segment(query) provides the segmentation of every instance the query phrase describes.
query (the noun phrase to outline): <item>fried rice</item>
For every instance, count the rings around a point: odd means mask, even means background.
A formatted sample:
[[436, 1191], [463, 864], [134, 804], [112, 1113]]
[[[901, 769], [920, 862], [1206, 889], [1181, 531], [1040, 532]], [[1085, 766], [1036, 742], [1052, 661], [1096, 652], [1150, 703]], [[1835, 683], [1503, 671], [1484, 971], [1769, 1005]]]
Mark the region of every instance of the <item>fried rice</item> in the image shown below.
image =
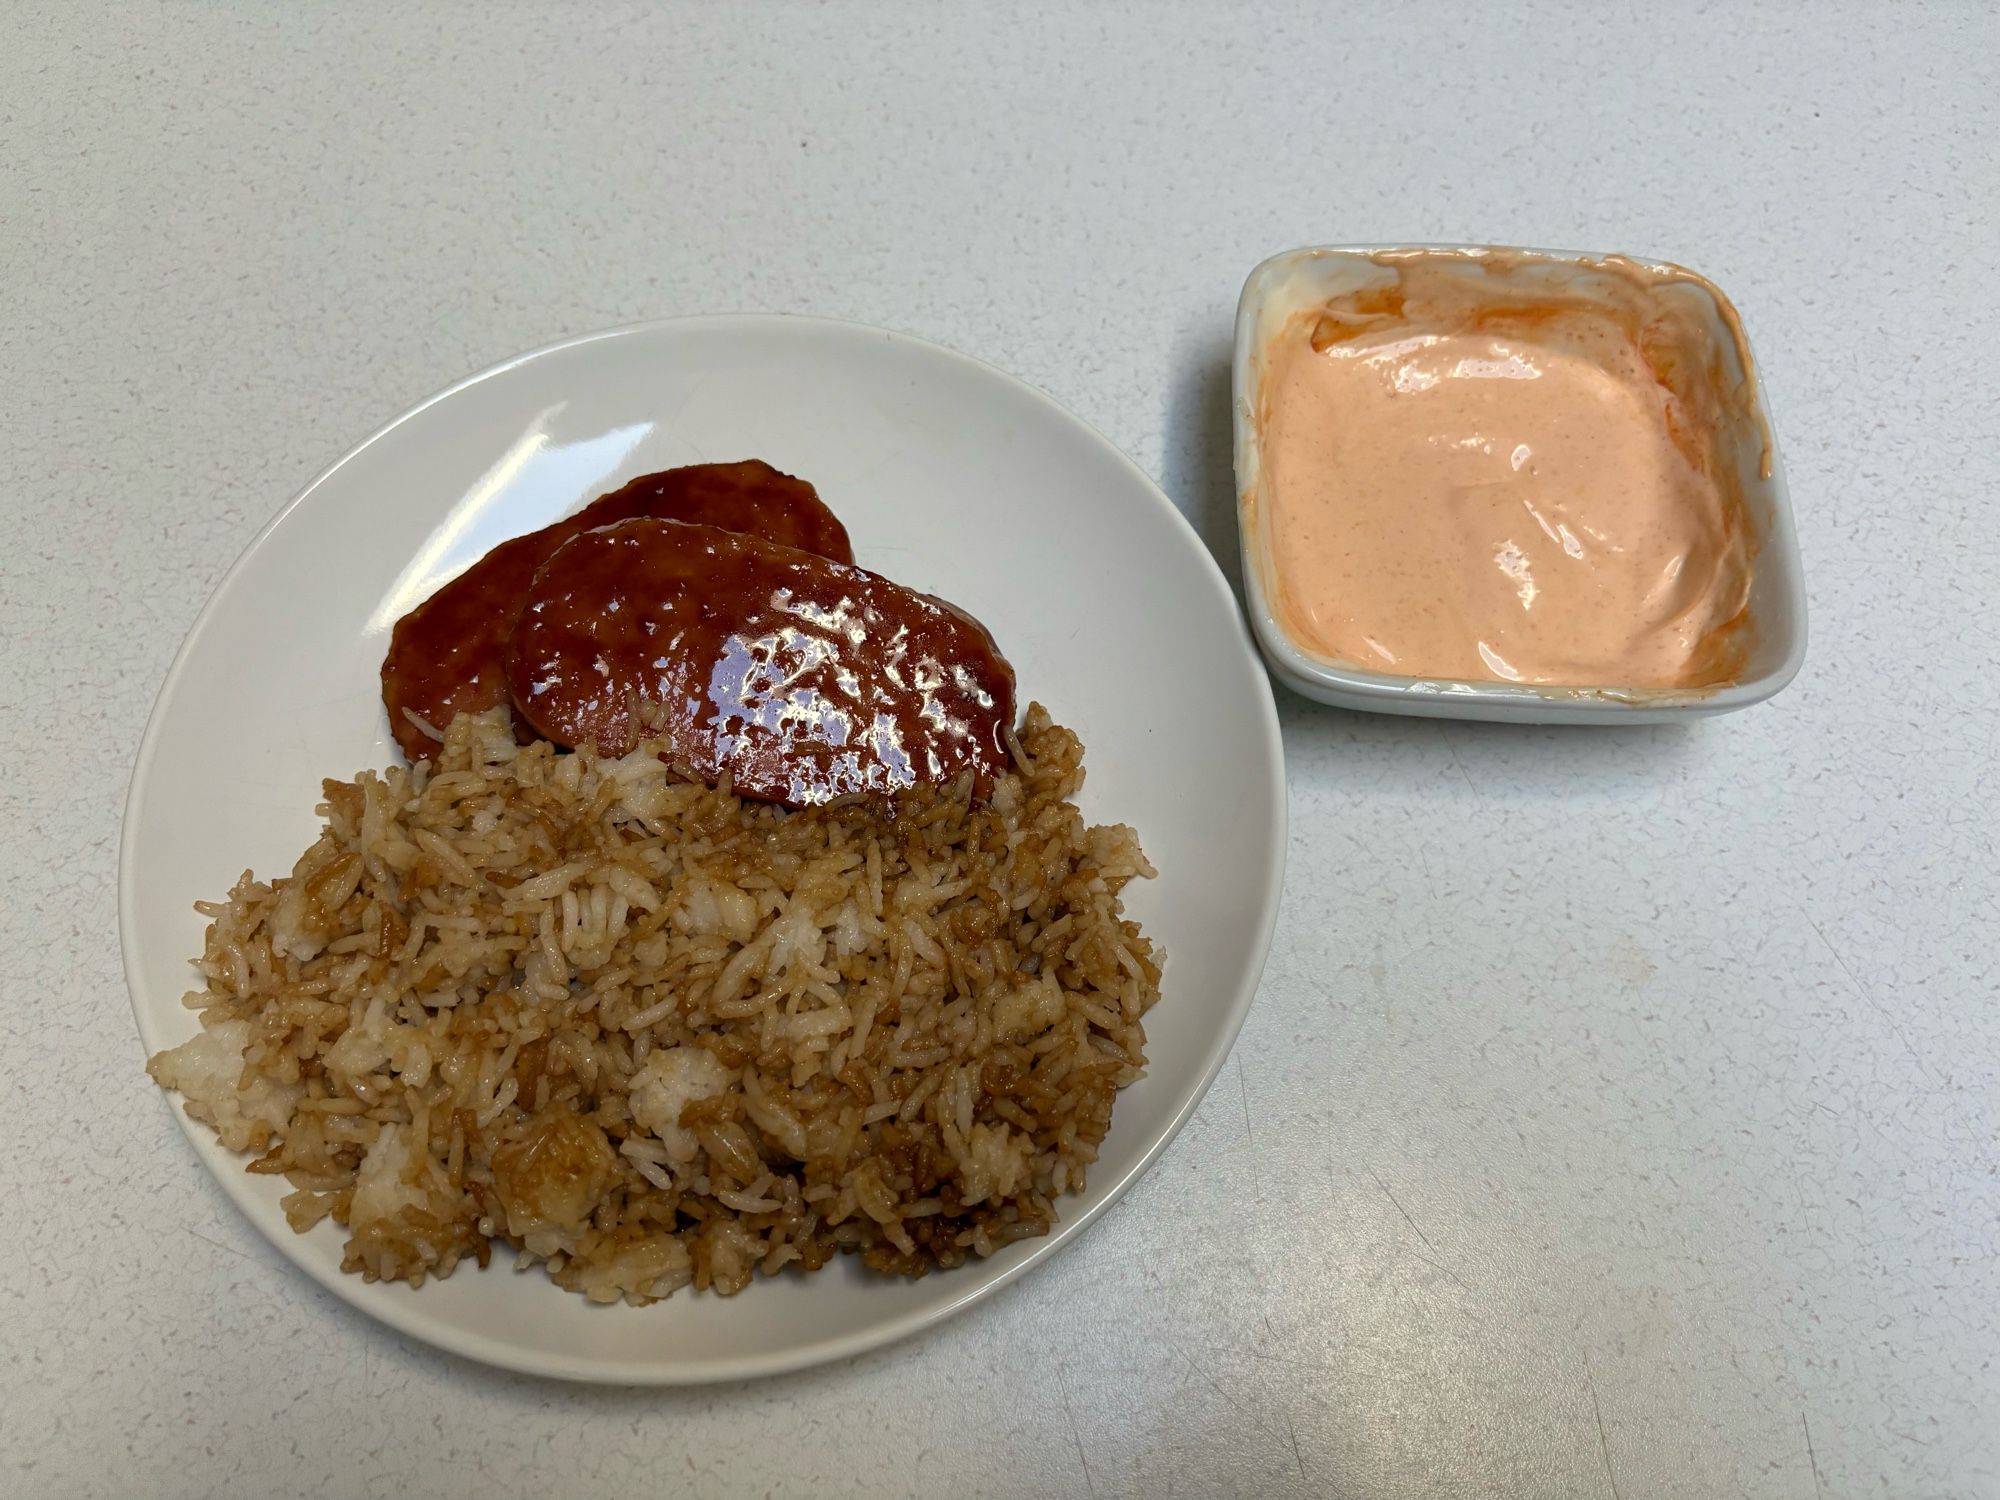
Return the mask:
[[197, 1037], [151, 1059], [148, 1071], [256, 1172], [286, 1178], [285, 1214], [300, 1233], [330, 1218], [346, 1230], [344, 1270], [418, 1285], [502, 1244], [591, 1300], [647, 1303], [688, 1285], [732, 1295], [761, 1272], [818, 1268], [844, 1250], [879, 1272], [917, 1276], [1049, 1231], [1060, 1195], [1082, 1189], [1120, 1090], [1144, 1070], [1143, 1015], [1158, 998], [1161, 956], [1121, 910], [1125, 883], [1154, 873], [1130, 827], [1088, 827], [1073, 800], [1083, 778], [1082, 745], [1035, 704], [1021, 723], [1012, 769], [978, 802], [970, 782], [793, 812], [678, 779], [649, 744], [618, 760], [516, 743], [503, 709], [454, 721], [434, 760], [324, 783], [323, 832], [286, 877], [262, 883], [246, 872], [226, 901], [207, 903]]

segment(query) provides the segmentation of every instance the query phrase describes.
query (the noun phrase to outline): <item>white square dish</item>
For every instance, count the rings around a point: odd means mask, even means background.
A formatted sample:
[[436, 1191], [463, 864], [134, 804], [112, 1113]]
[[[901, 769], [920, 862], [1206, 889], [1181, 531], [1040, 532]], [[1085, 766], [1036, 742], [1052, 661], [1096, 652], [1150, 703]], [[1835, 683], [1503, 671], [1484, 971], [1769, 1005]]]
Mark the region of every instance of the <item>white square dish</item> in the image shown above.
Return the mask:
[[[1497, 247], [1383, 246], [1296, 249], [1266, 259], [1247, 278], [1237, 313], [1232, 373], [1235, 472], [1246, 603], [1252, 626], [1268, 666], [1282, 683], [1307, 697], [1353, 709], [1429, 716], [1545, 723], [1639, 724], [1730, 712], [1769, 699], [1794, 678], [1802, 662], [1806, 643], [1806, 601], [1793, 517], [1777, 447], [1747, 344], [1739, 341], [1728, 300], [1702, 279], [1681, 276], [1659, 294], [1684, 299], [1731, 380], [1742, 384], [1768, 443], [1750, 444], [1719, 435], [1722, 452], [1735, 471], [1746, 513], [1752, 563], [1749, 608], [1755, 631], [1740, 673], [1726, 684], [1694, 688], [1638, 688], [1618, 685], [1554, 686], [1414, 677], [1375, 671], [1310, 650], [1287, 631], [1273, 608], [1272, 564], [1260, 450], [1264, 350], [1297, 313], [1395, 276], [1376, 257], [1389, 253], [1431, 251], [1506, 261], [1506, 273], [1532, 283], [1607, 259], [1582, 253]], [[1679, 272], [1659, 262], [1640, 261], [1644, 268]]]

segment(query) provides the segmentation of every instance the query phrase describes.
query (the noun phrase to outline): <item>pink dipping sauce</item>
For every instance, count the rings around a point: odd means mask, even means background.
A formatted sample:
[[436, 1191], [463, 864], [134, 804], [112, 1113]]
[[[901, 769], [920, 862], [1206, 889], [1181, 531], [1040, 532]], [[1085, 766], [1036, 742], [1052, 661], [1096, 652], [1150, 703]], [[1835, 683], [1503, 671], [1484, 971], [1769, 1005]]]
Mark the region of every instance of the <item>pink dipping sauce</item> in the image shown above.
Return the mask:
[[1738, 673], [1747, 646], [1750, 551], [1737, 479], [1713, 441], [1722, 408], [1738, 394], [1718, 373], [1692, 316], [1649, 294], [1672, 274], [1620, 261], [1592, 262], [1590, 293], [1508, 283], [1504, 256], [1405, 251], [1377, 257], [1397, 278], [1294, 316], [1265, 349], [1259, 420], [1274, 613], [1302, 648], [1355, 666], [1400, 675], [1554, 685], [1680, 688], [1714, 685]]

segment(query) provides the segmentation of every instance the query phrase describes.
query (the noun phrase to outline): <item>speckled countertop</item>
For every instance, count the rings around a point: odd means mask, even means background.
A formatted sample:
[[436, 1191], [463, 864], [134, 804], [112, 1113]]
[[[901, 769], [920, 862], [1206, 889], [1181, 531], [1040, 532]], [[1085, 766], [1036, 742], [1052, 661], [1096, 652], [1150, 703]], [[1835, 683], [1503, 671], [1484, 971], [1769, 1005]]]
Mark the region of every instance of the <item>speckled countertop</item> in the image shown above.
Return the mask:
[[[1222, 7], [478, 7], [419, 0], [389, 8], [9, 7], [0, 67], [0, 756], [0, 1029], [0, 1494], [581, 1496], [635, 1485], [694, 1494], [1941, 1496], [2000, 1495], [2000, 675], [2000, 516], [1992, 247], [2000, 235], [2000, 22], [1990, 7], [1740, 6]], [[1301, 243], [1394, 238], [1630, 248], [1691, 262], [1733, 291], [1759, 348], [1798, 507], [1814, 616], [1807, 669], [1774, 705], [1686, 730], [1559, 732], [1362, 717], [1281, 699], [1294, 816], [1286, 904], [1261, 995], [1218, 1088], [1158, 1166], [1075, 1250], [959, 1320], [900, 1347], [796, 1377], [688, 1393], [574, 1389], [486, 1371], [402, 1340], [321, 1293], [261, 1242], [202, 1173], [145, 1077], [117, 959], [116, 831], [133, 752], [166, 664], [209, 589], [256, 528], [325, 462], [411, 400], [519, 348], [648, 315], [742, 308], [810, 311], [893, 325], [969, 350], [1046, 388], [1125, 448], [1230, 553], [1225, 344], [1241, 277], [1267, 252]]]

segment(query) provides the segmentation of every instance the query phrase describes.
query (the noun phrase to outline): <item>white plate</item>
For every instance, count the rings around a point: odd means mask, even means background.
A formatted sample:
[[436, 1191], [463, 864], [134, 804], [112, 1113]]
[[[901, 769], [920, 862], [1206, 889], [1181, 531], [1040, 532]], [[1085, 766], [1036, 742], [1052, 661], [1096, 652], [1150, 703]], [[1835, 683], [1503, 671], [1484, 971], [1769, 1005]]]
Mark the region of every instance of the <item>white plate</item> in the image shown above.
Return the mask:
[[1082, 801], [1091, 819], [1135, 824], [1161, 876], [1130, 888], [1129, 909], [1168, 953], [1163, 999], [1148, 1019], [1150, 1074], [1123, 1094], [1086, 1195], [1062, 1201], [1059, 1228], [984, 1261], [908, 1283], [869, 1276], [846, 1258], [815, 1275], [760, 1280], [734, 1299], [684, 1293], [647, 1309], [595, 1307], [534, 1275], [470, 1266], [417, 1292], [340, 1274], [342, 1232], [329, 1225], [294, 1236], [277, 1206], [282, 1180], [247, 1175], [206, 1129], [180, 1118], [199, 1157], [261, 1232], [313, 1278], [370, 1315], [435, 1345], [508, 1368], [573, 1379], [669, 1384], [746, 1377], [853, 1354], [940, 1321], [1045, 1259], [1111, 1206], [1187, 1120], [1224, 1059], [1253, 996], [1276, 917], [1284, 853], [1283, 766], [1272, 694], [1226, 584], [1195, 534], [1150, 480], [1103, 438], [1042, 394], [970, 358], [904, 335], [799, 317], [739, 316], [656, 323], [575, 339], [499, 365], [410, 410], [320, 475], [253, 542], [206, 606], [168, 675], [141, 747], [126, 811], [120, 874], [121, 941], [139, 1029], [150, 1054], [197, 1030], [182, 1001], [202, 932], [191, 902], [222, 896], [245, 867], [281, 874], [315, 835], [319, 780], [394, 761], [377, 676], [392, 621], [500, 540], [544, 524], [637, 474], [696, 461], [760, 457], [812, 481], [848, 527], [861, 565], [960, 603], [986, 622], [1016, 667], [1021, 690], [1083, 736], [1089, 777]]

